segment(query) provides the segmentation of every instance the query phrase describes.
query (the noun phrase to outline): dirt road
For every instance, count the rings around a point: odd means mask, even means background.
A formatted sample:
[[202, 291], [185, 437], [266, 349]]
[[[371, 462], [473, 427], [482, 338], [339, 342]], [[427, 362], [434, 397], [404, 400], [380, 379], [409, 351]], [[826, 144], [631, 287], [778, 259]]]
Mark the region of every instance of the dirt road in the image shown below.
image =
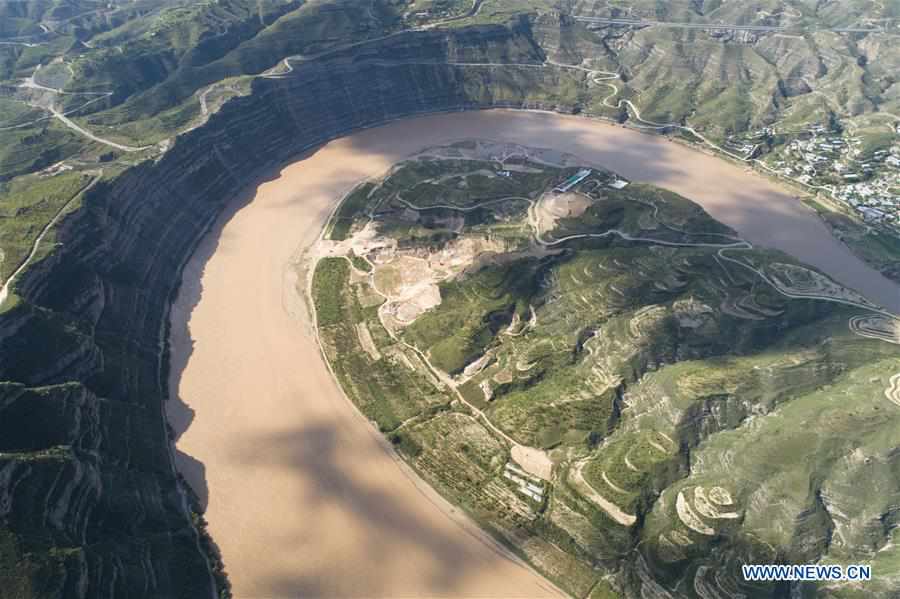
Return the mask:
[[172, 311], [172, 400], [167, 411], [178, 434], [179, 467], [207, 503], [210, 531], [221, 550], [237, 597], [551, 597], [557, 593], [549, 584], [507, 556], [470, 523], [396, 463], [385, 443], [342, 395], [320, 357], [297, 286], [296, 265], [304, 249], [314, 242], [339, 197], [359, 180], [383, 173], [391, 164], [423, 148], [462, 138], [492, 139], [571, 152], [631, 179], [656, 183], [691, 198], [757, 245], [778, 247], [822, 269], [893, 310], [900, 310], [899, 289], [863, 264], [830, 236], [814, 213], [764, 179], [728, 163], [656, 137], [584, 119], [539, 113], [488, 111], [405, 120], [340, 139], [289, 166], [251, 193], [252, 201], [239, 205], [209, 234], [184, 272], [184, 287]]

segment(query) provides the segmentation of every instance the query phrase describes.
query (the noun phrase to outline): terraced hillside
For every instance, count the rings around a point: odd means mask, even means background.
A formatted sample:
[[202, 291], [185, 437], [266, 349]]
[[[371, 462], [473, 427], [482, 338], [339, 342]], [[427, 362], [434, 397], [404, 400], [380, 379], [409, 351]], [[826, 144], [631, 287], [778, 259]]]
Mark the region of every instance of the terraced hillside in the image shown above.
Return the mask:
[[[159, 407], [166, 398], [166, 314], [182, 266], [205, 230], [239, 190], [276, 165], [349, 131], [413, 114], [503, 106], [578, 112], [651, 128], [644, 119], [672, 119], [661, 129], [697, 144], [701, 135], [731, 154], [748, 146], [771, 169], [808, 166], [790, 144], [826, 141], [859, 151], [855, 162], [882, 161], [861, 176], [889, 185], [893, 171], [885, 166], [895, 147], [895, 2], [638, 2], [602, 3], [489, 0], [473, 3], [376, 0], [362, 9], [356, 0], [183, 2], [178, 0], [0, 2], [0, 371], [0, 595], [97, 597], [136, 594], [197, 597], [226, 591], [213, 548], [202, 538], [202, 516], [172, 467], [170, 437]], [[821, 197], [814, 204], [845, 239], [870, 262], [896, 275], [897, 249], [889, 229], [861, 222], [855, 212]], [[437, 348], [450, 371], [495, 341], [496, 333], [472, 325], [469, 337]], [[508, 202], [510, 231], [494, 226], [485, 247], [498, 251], [495, 241], [524, 245], [533, 234], [513, 224], [524, 202]], [[766, 276], [794, 295], [822, 289], [813, 276], [777, 268]], [[850, 318], [855, 331], [875, 339], [892, 337], [892, 324], [864, 310]], [[622, 235], [559, 243], [562, 230], [537, 228], [541, 247], [557, 250], [575, 243], [622, 244]], [[740, 294], [720, 308], [745, 317], [767, 304]], [[735, 277], [750, 253], [738, 248], [715, 254]], [[558, 222], [569, 235], [596, 233], [551, 211], [535, 222]], [[578, 15], [597, 19], [624, 18], [705, 24], [699, 27], [577, 20]], [[565, 435], [564, 425], [547, 422], [528, 434], [547, 442]], [[716, 23], [785, 25], [782, 32], [710, 27]], [[513, 405], [498, 416], [496, 434], [524, 418]], [[831, 185], [832, 169], [816, 165], [809, 185]], [[867, 533], [884, 537], [894, 526], [887, 516]], [[507, 316], [531, 323], [531, 302]], [[596, 227], [618, 222], [616, 215], [591, 215]], [[464, 389], [473, 398], [484, 392], [480, 378]], [[896, 396], [893, 377], [885, 382], [886, 397]], [[531, 300], [538, 292], [525, 287], [514, 292]], [[439, 395], [426, 394], [429, 405], [442, 405]], [[407, 341], [431, 349], [425, 336]], [[636, 237], [638, 228], [622, 224], [620, 230]]]
[[322, 346], [345, 391], [421, 475], [573, 596], [713, 597], [856, 596], [863, 587], [799, 584], [791, 588], [745, 583], [739, 566], [748, 563], [871, 563], [877, 579], [863, 588], [869, 596], [890, 596], [900, 590], [894, 534], [900, 490], [894, 445], [900, 422], [895, 372], [900, 372], [900, 322], [820, 274], [780, 254], [753, 248], [694, 204], [665, 190], [626, 182], [599, 168], [564, 193], [552, 189], [581, 169], [576, 157], [490, 142], [461, 142], [398, 164], [381, 180], [365, 183], [348, 195], [320, 246], [312, 290]]
[[[753, 0], [749, 2], [631, 0], [623, 3], [483, 0], [473, 1], [374, 0], [360, 11], [356, 1], [236, 0], [201, 4], [176, 0], [141, 0], [137, 2], [95, 2], [91, 0], [46, 0], [3, 3], [0, 13], [0, 200], [28, 214], [23, 227], [8, 215], [3, 224], [1, 273], [5, 278], [21, 260], [21, 251], [73, 196], [64, 184], [22, 205], [10, 199], [45, 178], [71, 178], [73, 170], [89, 177], [102, 167], [105, 177], [168, 151], [176, 137], [202, 124], [228, 100], [250, 93], [259, 75], [289, 72], [293, 64], [340, 54], [371, 55], [394, 36], [414, 38], [416, 33], [455, 29], [477, 39], [489, 24], [516, 30], [520, 40], [516, 51], [451, 54], [443, 59], [470, 73], [471, 84], [483, 96], [528, 96], [539, 105], [625, 121], [647, 130], [668, 132], [756, 166], [822, 198], [811, 204], [861, 256], [894, 277], [900, 262], [894, 211], [889, 210], [874, 223], [864, 223], [860, 206], [882, 211], [882, 202], [897, 203], [900, 159], [896, 81], [900, 9], [893, 3]], [[827, 151], [788, 151], [792, 144], [810, 141], [827, 141]], [[837, 142], [853, 151], [849, 157], [833, 151]], [[433, 62], [435, 57], [423, 52], [418, 59]]]
[[[254, 94], [229, 101], [202, 126], [182, 135], [163, 155], [120, 172], [106, 162], [58, 211], [49, 228], [35, 227], [24, 267], [1, 289], [6, 298], [0, 320], [0, 380], [9, 382], [0, 393], [0, 419], [11, 428], [36, 428], [43, 433], [24, 447], [19, 436], [0, 436], [0, 464], [15, 485], [4, 485], [2, 524], [14, 549], [2, 552], [2, 586], [39, 596], [57, 597], [63, 587], [76, 597], [111, 597], [137, 590], [164, 596], [195, 597], [228, 590], [219, 565], [216, 553], [203, 539], [202, 508], [174, 471], [172, 438], [161, 409], [168, 396], [167, 314], [183, 266], [203, 234], [240, 191], [303, 152], [358, 129], [415, 114], [496, 106], [539, 105], [541, 91], [524, 92], [515, 74], [497, 86], [461, 67], [446, 66], [448, 56], [465, 55], [476, 62], [494, 55], [521, 55], [534, 50], [519, 30], [491, 27], [452, 32], [431, 31], [391, 38], [357, 59], [352, 48], [327, 60], [295, 64], [290, 73], [253, 80]], [[48, 408], [64, 416], [44, 419], [29, 402], [15, 403], [32, 392], [44, 393]], [[146, 442], [136, 448], [115, 423], [118, 417], [140, 425]], [[84, 389], [83, 401], [69, 404], [66, 390], [72, 383]], [[24, 206], [2, 224], [13, 227], [34, 210]], [[98, 409], [101, 419], [88, 438], [79, 432]], [[51, 503], [34, 500], [51, 494], [50, 484], [61, 492]], [[32, 197], [42, 207], [54, 205], [52, 195]], [[120, 417], [99, 408], [108, 404], [121, 408]], [[410, 62], [409, 56], [434, 58], [432, 62]], [[371, 86], [373, 75], [385, 85]], [[155, 548], [148, 554], [148, 538]]]

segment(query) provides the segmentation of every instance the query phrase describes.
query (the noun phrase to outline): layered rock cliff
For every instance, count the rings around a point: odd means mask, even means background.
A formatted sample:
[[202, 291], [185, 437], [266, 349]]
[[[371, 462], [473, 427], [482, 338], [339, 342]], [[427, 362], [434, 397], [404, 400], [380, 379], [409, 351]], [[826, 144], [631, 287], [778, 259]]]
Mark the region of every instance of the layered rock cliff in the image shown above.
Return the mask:
[[[0, 318], [0, 382], [0, 431], [0, 597], [209, 597], [225, 591], [211, 572], [216, 568], [198, 528], [199, 516], [173, 466], [170, 436], [162, 410], [166, 398], [166, 325], [169, 306], [179, 283], [181, 268], [208, 227], [237, 193], [274, 165], [349, 132], [413, 114], [503, 106], [565, 109], [572, 104], [558, 94], [560, 73], [517, 67], [490, 67], [487, 63], [540, 63], [543, 58], [523, 19], [509, 27], [482, 27], [450, 33], [436, 31], [408, 33], [311, 62], [293, 62], [293, 71], [277, 79], [255, 79], [252, 95], [231, 100], [206, 125], [181, 137], [161, 159], [134, 167], [115, 179], [98, 185], [84, 198], [82, 207], [63, 221], [58, 232], [59, 249], [25, 273], [15, 290], [23, 301]], [[477, 63], [481, 66], [452, 66], [448, 62]]]

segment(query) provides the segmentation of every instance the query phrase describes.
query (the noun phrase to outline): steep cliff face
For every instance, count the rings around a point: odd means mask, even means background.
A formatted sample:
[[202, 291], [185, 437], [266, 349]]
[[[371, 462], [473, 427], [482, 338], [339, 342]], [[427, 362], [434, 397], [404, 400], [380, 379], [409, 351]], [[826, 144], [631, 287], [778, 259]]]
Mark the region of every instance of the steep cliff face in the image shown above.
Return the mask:
[[59, 249], [27, 272], [16, 288], [23, 302], [0, 317], [0, 381], [0, 426], [0, 596], [118, 597], [122, 596], [211, 597], [218, 591], [186, 491], [175, 473], [162, 405], [167, 398], [165, 341], [168, 307], [179, 282], [180, 269], [210, 224], [240, 188], [252, 184], [267, 168], [352, 130], [413, 114], [499, 106], [536, 106], [565, 109], [566, 102], [554, 96], [558, 75], [526, 69], [448, 66], [446, 61], [538, 63], [543, 57], [529, 36], [527, 20], [509, 27], [487, 27], [460, 31], [410, 33], [330, 57], [327, 62], [294, 63], [292, 72], [278, 79], [256, 79], [252, 95], [232, 100], [203, 127], [183, 136], [161, 160], [136, 166], [112, 181], [96, 186], [85, 198], [81, 209], [65, 219], [58, 233]]

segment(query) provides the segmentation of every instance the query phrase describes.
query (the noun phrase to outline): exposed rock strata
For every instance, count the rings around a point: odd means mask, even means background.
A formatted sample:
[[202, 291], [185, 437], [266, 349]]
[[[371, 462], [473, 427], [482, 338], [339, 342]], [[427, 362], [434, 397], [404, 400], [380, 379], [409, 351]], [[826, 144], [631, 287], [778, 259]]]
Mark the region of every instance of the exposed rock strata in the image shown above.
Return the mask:
[[186, 491], [175, 472], [162, 402], [167, 398], [164, 345], [168, 307], [180, 279], [180, 269], [209, 225], [241, 188], [252, 184], [270, 167], [351, 131], [413, 114], [502, 106], [566, 109], [553, 99], [557, 74], [517, 72], [515, 68], [447, 66], [445, 62], [542, 62], [542, 52], [532, 43], [524, 20], [512, 27], [475, 28], [452, 33], [423, 32], [391, 38], [378, 46], [362, 47], [324, 62], [294, 63], [294, 72], [280, 79], [256, 79], [252, 95], [232, 100], [204, 126], [182, 137], [157, 163], [146, 162], [91, 190], [79, 211], [67, 217], [58, 230], [60, 249], [24, 274], [16, 291], [25, 300], [0, 318], [0, 380], [11, 382], [0, 385], [0, 548], [13, 547], [2, 559], [43, 584], [42, 590], [24, 588], [22, 595], [81, 597], [143, 596], [200, 598], [213, 596], [215, 585]]

